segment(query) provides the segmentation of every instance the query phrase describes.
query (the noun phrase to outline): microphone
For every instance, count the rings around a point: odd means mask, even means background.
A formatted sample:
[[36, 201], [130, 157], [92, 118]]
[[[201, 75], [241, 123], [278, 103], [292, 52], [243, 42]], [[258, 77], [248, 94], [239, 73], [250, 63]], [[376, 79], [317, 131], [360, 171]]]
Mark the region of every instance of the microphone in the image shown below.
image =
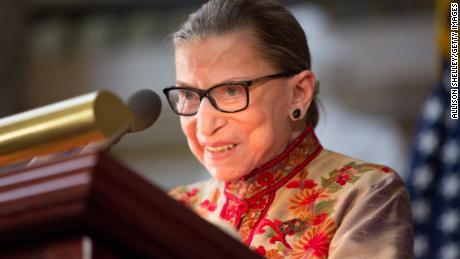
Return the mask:
[[133, 113], [134, 117], [127, 132], [127, 133], [138, 132], [143, 130], [147, 128], [153, 124], [158, 118], [161, 112], [162, 107], [160, 98], [157, 93], [151, 90], [147, 89], [143, 89], [136, 92], [128, 98], [127, 102], [128, 106]]
[[162, 109], [161, 100], [157, 94], [150, 90], [141, 90], [131, 95], [126, 104], [116, 95], [108, 91], [102, 91], [90, 93], [0, 119], [0, 167], [35, 160], [41, 160], [36, 158], [80, 153], [86, 151], [108, 150], [125, 134], [129, 132], [137, 132], [147, 128], [157, 120]]
[[132, 133], [141, 131], [151, 126], [158, 118], [161, 112], [162, 107], [160, 98], [157, 93], [151, 90], [147, 89], [143, 89], [136, 92], [127, 99], [127, 105], [133, 114], [134, 116], [128, 128], [111, 141], [107, 143], [105, 150], [109, 151], [115, 144], [117, 144], [126, 133]]

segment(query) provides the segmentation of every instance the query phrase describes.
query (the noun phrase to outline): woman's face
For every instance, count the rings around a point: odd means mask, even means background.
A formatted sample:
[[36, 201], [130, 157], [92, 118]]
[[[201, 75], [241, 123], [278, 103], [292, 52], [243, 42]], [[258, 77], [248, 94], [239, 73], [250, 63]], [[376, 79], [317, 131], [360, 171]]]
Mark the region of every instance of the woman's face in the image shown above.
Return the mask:
[[[280, 78], [262, 82], [250, 87], [250, 100], [248, 108], [236, 113], [224, 113], [217, 110], [213, 107], [207, 98], [203, 98], [197, 114], [192, 116], [181, 116], [181, 125], [191, 150], [197, 158], [207, 169], [215, 179], [223, 181], [234, 180], [241, 177], [275, 157], [285, 149], [293, 132], [289, 114], [292, 109], [292, 97], [288, 92], [294, 82], [292, 78]], [[266, 61], [258, 56], [257, 51], [249, 42], [254, 42], [249, 35], [242, 33], [223, 36], [208, 37], [202, 40], [193, 41], [176, 48], [176, 85], [181, 86], [188, 86], [203, 89], [207, 89], [216, 84], [231, 81], [247, 80], [284, 71], [277, 71]]]

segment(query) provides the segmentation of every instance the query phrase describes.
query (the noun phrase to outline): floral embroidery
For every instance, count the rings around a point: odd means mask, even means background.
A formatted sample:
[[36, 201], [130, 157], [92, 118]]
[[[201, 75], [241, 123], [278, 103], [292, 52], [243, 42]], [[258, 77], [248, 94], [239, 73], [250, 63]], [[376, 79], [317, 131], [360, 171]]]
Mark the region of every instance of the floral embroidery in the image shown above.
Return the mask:
[[[231, 224], [239, 231], [242, 241], [253, 248], [255, 252], [267, 258], [303, 258], [322, 259], [328, 256], [332, 238], [337, 228], [336, 222], [331, 216], [337, 203], [337, 192], [344, 189], [348, 188], [367, 172], [376, 170], [385, 173], [393, 173], [392, 169], [378, 165], [353, 161], [339, 166], [333, 170], [318, 174], [317, 165], [307, 168], [308, 163], [312, 160], [321, 152], [322, 148], [310, 126], [297, 139], [293, 141], [283, 153], [265, 165], [255, 170], [243, 178], [230, 182], [214, 187], [213, 192], [206, 192], [206, 196], [196, 188], [183, 188], [175, 191], [174, 197], [180, 201], [194, 208], [202, 216], [208, 215], [213, 212], [219, 213], [220, 217]], [[222, 207], [219, 207], [217, 202], [222, 191], [225, 199]], [[277, 203], [276, 208], [271, 206], [275, 199]]]
[[236, 227], [240, 224], [240, 217], [241, 219], [243, 213], [245, 213], [248, 209], [248, 204], [244, 201], [237, 200], [231, 199], [232, 200], [227, 200], [227, 205], [225, 210], [222, 210], [221, 217], [226, 220], [228, 221]]
[[255, 252], [269, 259], [283, 259], [286, 257], [282, 255], [281, 255], [277, 249], [273, 249], [266, 251], [264, 247], [263, 246], [259, 246], [256, 250], [255, 248]]
[[259, 246], [256, 250], [255, 248], [255, 252], [259, 254], [264, 256], [266, 255], [266, 251], [264, 247], [263, 246]]
[[[300, 173], [311, 160], [318, 155], [322, 148], [314, 133], [311, 124], [300, 136], [293, 141], [283, 153], [276, 158], [265, 165], [255, 170], [243, 178], [232, 182], [225, 183], [224, 193], [227, 199], [220, 214], [222, 218], [236, 227], [239, 231], [242, 238], [246, 243], [250, 244], [255, 233], [256, 226], [265, 215], [274, 198], [274, 192], [278, 189], [285, 185], [295, 176]], [[303, 187], [310, 188], [314, 183], [308, 181], [299, 185]]]
[[252, 212], [243, 220], [239, 230], [240, 235], [243, 241], [244, 241], [249, 244], [248, 239], [249, 241], [249, 237], [254, 229], [257, 223], [260, 213], [261, 212]]
[[268, 201], [268, 197], [266, 196], [262, 197], [261, 198], [254, 201], [250, 203], [250, 207], [256, 209], [262, 209], [267, 205]]
[[327, 213], [321, 213], [317, 215], [316, 216], [313, 220], [313, 225], [319, 225], [324, 222], [328, 215]]
[[[298, 166], [302, 164], [304, 168], [307, 163], [313, 159], [322, 149], [322, 148], [310, 124], [305, 131], [296, 139], [291, 143], [285, 151], [276, 158], [263, 166], [250, 173], [242, 179], [231, 182], [227, 182], [225, 188], [227, 193], [229, 193], [241, 199], [247, 199], [256, 195], [261, 192], [279, 188], [277, 185], [281, 184], [282, 181], [289, 180], [297, 173], [292, 171]], [[245, 189], [243, 193], [241, 188]]]
[[205, 201], [204, 199], [204, 201], [200, 203], [200, 208], [203, 208], [208, 210], [209, 211], [214, 211], [216, 209], [216, 205], [211, 203], [210, 201], [206, 199]]
[[294, 215], [305, 219], [309, 215], [314, 212], [314, 207], [317, 200], [330, 198], [326, 190], [320, 187], [316, 187], [318, 188], [304, 190], [290, 199], [291, 206], [287, 207]]
[[310, 229], [303, 234], [294, 244], [292, 254], [291, 252], [291, 257], [295, 259], [298, 258], [304, 258], [319, 259], [326, 258], [329, 252], [329, 248], [332, 237], [335, 232], [336, 228], [335, 222], [331, 219], [327, 219], [324, 223], [320, 225]]
[[272, 249], [268, 251], [267, 251], [265, 255], [266, 258], [271, 259], [284, 259], [285, 257], [285, 256], [280, 254], [279, 252], [280, 251], [276, 249]]
[[335, 182], [343, 186], [344, 185], [349, 181], [350, 181], [351, 177], [352, 175], [353, 177], [352, 169], [354, 169], [350, 166], [346, 166], [340, 169], [338, 174], [336, 177], [336, 178]]
[[382, 166], [381, 169], [382, 172], [387, 173], [393, 173], [391, 172], [395, 173], [394, 172], [391, 168], [384, 166]]
[[227, 200], [226, 208], [222, 209], [221, 217], [226, 220], [237, 228], [239, 228], [239, 232], [242, 240], [249, 244], [251, 241], [251, 237], [256, 229], [255, 227], [259, 220], [261, 215], [266, 209], [271, 202], [273, 198], [273, 194], [268, 194], [260, 198], [247, 201], [238, 200], [233, 199]]
[[266, 186], [272, 184], [274, 181], [273, 174], [270, 172], [263, 172], [265, 173], [261, 173], [257, 178], [257, 183], [262, 186]]
[[[206, 199], [201, 202], [199, 206], [201, 208], [199, 209], [204, 209], [211, 212], [215, 211], [217, 207], [217, 201], [220, 195], [220, 192], [218, 188], [216, 188], [213, 192], [212, 197], [211, 195], [211, 200]], [[203, 212], [204, 214], [204, 211]]]
[[318, 185], [311, 179], [302, 180], [300, 179], [292, 179], [286, 186], [286, 188], [290, 189], [294, 188], [298, 188], [303, 189], [303, 188], [307, 189], [311, 189]]
[[196, 206], [195, 205], [199, 200], [200, 189], [194, 188], [189, 191], [188, 188], [184, 187], [179, 187], [169, 192], [169, 194], [181, 203], [187, 206], [192, 208]]
[[308, 226], [305, 222], [299, 219], [295, 218], [282, 223], [279, 227], [280, 231], [285, 235], [293, 235], [299, 232], [303, 232]]
[[358, 164], [355, 162], [350, 162], [339, 169], [335, 169], [329, 173], [329, 178], [321, 177], [321, 186], [325, 188], [329, 189], [330, 192], [334, 193], [338, 191], [341, 187], [346, 185], [349, 183], [353, 183], [357, 181], [364, 173], [377, 169], [385, 173], [393, 172], [389, 167], [383, 166], [367, 163]]
[[259, 225], [257, 231], [256, 229], [256, 234], [262, 234], [266, 232], [265, 228], [263, 227], [268, 226], [276, 233], [269, 235], [270, 237], [269, 241], [272, 245], [276, 242], [281, 242], [285, 247], [290, 248], [292, 248], [291, 247], [286, 240], [285, 235], [286, 237], [286, 233], [282, 233], [280, 227], [282, 223], [280, 220], [276, 220], [272, 221], [268, 219], [263, 219], [261, 223]]

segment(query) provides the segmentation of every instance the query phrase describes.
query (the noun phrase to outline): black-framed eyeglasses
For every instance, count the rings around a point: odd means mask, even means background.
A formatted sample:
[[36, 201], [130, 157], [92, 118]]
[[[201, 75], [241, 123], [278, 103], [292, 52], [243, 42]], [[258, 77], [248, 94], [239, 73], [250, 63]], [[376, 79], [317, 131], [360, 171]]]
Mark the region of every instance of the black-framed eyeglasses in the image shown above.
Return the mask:
[[284, 72], [265, 76], [250, 80], [227, 82], [218, 84], [211, 87], [209, 89], [203, 90], [191, 87], [176, 87], [176, 86], [164, 88], [163, 91], [167, 98], [169, 105], [176, 114], [184, 116], [191, 116], [197, 114], [202, 98], [207, 97], [213, 107], [219, 111], [226, 113], [233, 113], [241, 111], [245, 109], [249, 106], [249, 87], [263, 81], [267, 81], [273, 79], [286, 77], [290, 77], [298, 73], [296, 72]]

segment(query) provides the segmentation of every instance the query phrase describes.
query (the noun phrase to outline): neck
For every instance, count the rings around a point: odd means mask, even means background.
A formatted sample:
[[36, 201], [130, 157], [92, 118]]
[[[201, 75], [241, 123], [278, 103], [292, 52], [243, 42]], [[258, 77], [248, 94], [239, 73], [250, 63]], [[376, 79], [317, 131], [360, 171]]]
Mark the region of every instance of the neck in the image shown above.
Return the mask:
[[291, 134], [289, 143], [290, 143], [295, 139], [305, 130], [308, 125], [305, 121], [302, 120], [300, 121], [293, 122], [292, 130], [293, 128], [293, 130]]

